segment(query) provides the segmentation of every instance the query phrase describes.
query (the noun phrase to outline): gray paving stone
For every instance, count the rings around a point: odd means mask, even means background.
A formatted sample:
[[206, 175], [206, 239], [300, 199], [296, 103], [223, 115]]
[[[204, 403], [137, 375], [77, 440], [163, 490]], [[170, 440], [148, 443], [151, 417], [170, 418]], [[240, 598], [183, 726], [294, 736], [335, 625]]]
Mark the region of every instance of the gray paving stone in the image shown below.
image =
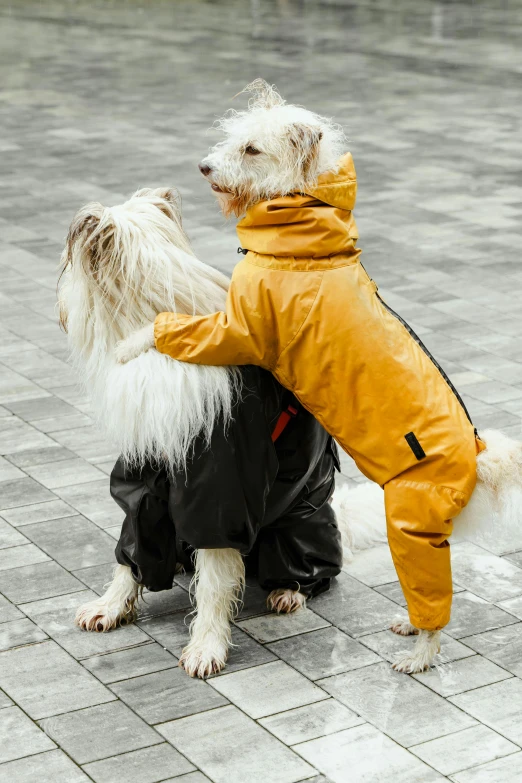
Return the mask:
[[55, 562], [49, 560], [46, 562], [0, 571], [0, 590], [13, 604], [19, 604], [77, 591], [84, 590], [84, 585]]
[[498, 783], [499, 780], [503, 783], [516, 783], [521, 779], [522, 771], [522, 751], [509, 756], [455, 774], [452, 778], [456, 783]]
[[464, 638], [466, 645], [519, 677], [522, 677], [522, 622], [508, 626], [473, 636]]
[[215, 783], [268, 783], [295, 783], [313, 775], [314, 770], [294, 753], [234, 706], [229, 706], [162, 724], [156, 728], [169, 742], [195, 764]]
[[292, 745], [337, 732], [364, 723], [364, 720], [346, 707], [333, 699], [328, 699], [323, 701], [301, 707], [260, 719], [259, 723], [287, 745]]
[[341, 630], [355, 637], [387, 628], [397, 612], [396, 604], [346, 574], [341, 573], [334, 582], [329, 591], [318, 596], [314, 601], [314, 612], [330, 622]]
[[469, 543], [464, 543], [452, 548], [452, 568], [455, 580], [469, 591], [491, 602], [497, 602], [522, 594], [522, 569], [517, 567], [505, 559], [492, 554], [481, 548]]
[[343, 571], [368, 586], [373, 587], [389, 583], [397, 578], [397, 574], [391, 557], [391, 553], [388, 544], [383, 544], [364, 551], [359, 553], [355, 559], [350, 563], [343, 565]]
[[[389, 630], [377, 633], [367, 635], [361, 638], [361, 642], [380, 656], [391, 663], [400, 652], [407, 651], [413, 647], [416, 640], [416, 636], [405, 636], [398, 635]], [[434, 665], [438, 666], [442, 664], [468, 657], [473, 655], [473, 650], [464, 644], [453, 639], [442, 632], [441, 637], [441, 652], [435, 658]]]
[[0, 457], [0, 482], [17, 479], [25, 477], [25, 474], [6, 459], [4, 457]]
[[447, 775], [514, 753], [520, 750], [517, 746], [484, 726], [475, 726], [457, 733], [410, 748], [410, 751], [443, 774]]
[[47, 634], [27, 619], [18, 619], [0, 624], [0, 650], [6, 650], [11, 648], [42, 641], [48, 638]]
[[25, 472], [49, 490], [67, 486], [76, 485], [98, 480], [102, 477], [102, 473], [93, 465], [80, 458], [74, 458], [72, 459], [27, 467]]
[[7, 419], [0, 419], [1, 447], [2, 455], [10, 454], [23, 451], [27, 449], [44, 448], [47, 446], [54, 445], [52, 440], [46, 435], [33, 428], [33, 427], [14, 416]]
[[53, 432], [53, 439], [60, 444], [74, 452], [82, 458], [91, 462], [100, 462], [108, 460], [116, 461], [118, 454], [113, 445], [107, 442], [96, 426], [84, 426], [80, 427]]
[[125, 650], [91, 657], [82, 661], [83, 666], [91, 672], [104, 683], [111, 683], [166, 669], [175, 668], [178, 664], [177, 659], [155, 642], [151, 644], [145, 644]]
[[365, 724], [295, 746], [295, 750], [305, 759], [327, 775], [335, 783], [344, 783], [348, 780], [372, 781], [387, 780], [405, 783], [420, 781], [424, 783], [437, 783], [444, 780], [438, 773], [414, 757], [403, 748], [373, 726]]
[[73, 571], [73, 575], [93, 591], [100, 595], [104, 593], [108, 585], [112, 580], [116, 562], [111, 562], [96, 566], [93, 566]]
[[[26, 646], [0, 653], [0, 686], [31, 718], [36, 719], [80, 709], [113, 700], [115, 696], [52, 641]], [[35, 672], [38, 672], [38, 687], [35, 689]]]
[[0, 623], [3, 623], [18, 619], [22, 619], [23, 617], [22, 612], [2, 595], [0, 595]]
[[472, 593], [465, 591], [454, 596], [450, 623], [444, 629], [445, 633], [457, 639], [516, 623], [516, 617], [509, 613], [509, 609], [506, 605], [507, 612], [476, 596]]
[[156, 617], [142, 621], [138, 620], [137, 625], [146, 633], [155, 640], [162, 646], [177, 657], [180, 657], [182, 650], [189, 642], [189, 629], [190, 619], [187, 615], [188, 607], [187, 608], [173, 614]]
[[473, 725], [476, 723], [439, 696], [430, 691], [411, 678], [395, 672], [387, 664], [382, 663], [319, 681], [319, 685], [331, 695], [383, 731], [397, 742], [405, 747], [442, 736]]
[[14, 527], [18, 527], [43, 521], [65, 517], [69, 517], [75, 515], [75, 510], [62, 501], [57, 499], [51, 501], [24, 506], [3, 511], [1, 516]]
[[348, 671], [381, 661], [379, 656], [334, 627], [330, 627], [273, 643], [268, 646], [274, 653], [311, 680], [315, 680]]
[[520, 710], [522, 695], [522, 682], [514, 677], [510, 679], [450, 697], [449, 700], [465, 711], [509, 740], [519, 745], [522, 741], [522, 714]]
[[13, 703], [11, 699], [2, 691], [0, 691], [0, 709], [4, 709], [13, 705]]
[[208, 778], [200, 772], [196, 770], [196, 772], [186, 774], [179, 777], [171, 778], [161, 782], [164, 783], [173, 783], [174, 780], [177, 783], [211, 783], [209, 778]]
[[238, 622], [238, 626], [262, 643], [266, 643], [327, 627], [329, 623], [308, 609], [301, 609], [297, 612], [289, 615], [271, 613]]
[[[122, 703], [118, 701], [111, 703], [90, 707], [40, 721], [43, 729], [78, 765], [122, 754], [132, 750], [151, 746], [162, 743], [162, 738]], [[89, 743], [84, 741], [88, 735]]]
[[107, 563], [114, 564], [114, 540], [90, 521], [78, 515], [29, 525], [23, 526], [23, 534], [57, 562], [69, 571]]
[[52, 493], [30, 478], [23, 478], [10, 481], [5, 481], [0, 484], [0, 511], [3, 513], [5, 509], [9, 509], [21, 506], [52, 500], [56, 497]]
[[178, 718], [209, 710], [229, 702], [205, 681], [190, 678], [181, 668], [177, 667], [112, 684], [110, 688], [117, 696], [146, 721], [151, 724], [161, 723]]
[[21, 605], [22, 611], [75, 658], [80, 659], [132, 646], [149, 641], [145, 633], [133, 625], [124, 625], [106, 633], [91, 632], [82, 630], [74, 624], [74, 619], [77, 608], [81, 605], [97, 598], [96, 594], [89, 591], [83, 591], [50, 598]]
[[50, 441], [45, 448], [28, 448], [13, 454], [6, 454], [6, 459], [20, 468], [25, 469], [33, 466], [72, 459], [75, 457], [75, 453], [57, 445], [54, 441]]
[[28, 718], [18, 707], [12, 706], [0, 711], [0, 736], [4, 737], [0, 750], [0, 764], [19, 758], [35, 754], [55, 748], [57, 746], [38, 727], [35, 723]]
[[231, 635], [232, 646], [229, 651], [225, 669], [221, 672], [208, 679], [212, 679], [223, 676], [230, 673], [257, 666], [277, 660], [276, 656], [268, 649], [255, 641], [237, 627], [233, 627]]
[[13, 546], [4, 549], [0, 549], [0, 571], [5, 571], [19, 568], [25, 566], [31, 565], [51, 560], [43, 551], [33, 544], [27, 543], [23, 545]]
[[304, 677], [282, 661], [275, 661], [249, 670], [234, 672], [209, 681], [211, 686], [254, 719], [260, 718], [285, 710], [323, 700], [327, 697], [323, 690], [312, 684]]
[[509, 678], [510, 673], [482, 657], [476, 655], [464, 659], [436, 665], [428, 671], [413, 675], [414, 678], [440, 695], [445, 697], [470, 690]]
[[89, 779], [74, 763], [66, 754], [59, 750], [55, 750], [6, 763], [0, 767], [0, 781], [7, 783], [32, 783], [36, 780], [46, 780], [55, 783], [88, 783]]
[[522, 596], [518, 596], [518, 597], [511, 599], [505, 601], [499, 602], [499, 606], [507, 611], [517, 619], [522, 620]]
[[98, 481], [56, 489], [56, 494], [81, 514], [95, 523], [103, 529], [122, 522], [124, 515], [122, 511], [110, 497], [108, 479]]
[[0, 517], [0, 549], [4, 549], [12, 547], [30, 543], [29, 539], [28, 539]]
[[155, 783], [165, 780], [165, 775], [188, 780], [184, 773], [190, 773], [195, 767], [189, 762], [169, 744], [164, 743], [150, 747], [133, 751], [125, 754], [85, 765], [84, 769], [96, 783], [119, 783], [123, 779], [128, 783]]
[[7, 406], [10, 411], [23, 420], [29, 422], [47, 418], [53, 416], [69, 415], [76, 412], [74, 407], [53, 396], [50, 395], [44, 398], [30, 399], [12, 403]]

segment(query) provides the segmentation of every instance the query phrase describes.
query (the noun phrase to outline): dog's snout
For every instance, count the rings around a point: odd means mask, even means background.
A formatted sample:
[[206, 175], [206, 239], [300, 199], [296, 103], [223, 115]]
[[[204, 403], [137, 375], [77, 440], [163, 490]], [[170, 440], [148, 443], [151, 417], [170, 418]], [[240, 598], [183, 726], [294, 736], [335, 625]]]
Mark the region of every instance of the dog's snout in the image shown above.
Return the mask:
[[211, 167], [206, 164], [202, 162], [203, 163], [199, 163], [199, 169], [203, 176], [208, 177], [212, 170]]

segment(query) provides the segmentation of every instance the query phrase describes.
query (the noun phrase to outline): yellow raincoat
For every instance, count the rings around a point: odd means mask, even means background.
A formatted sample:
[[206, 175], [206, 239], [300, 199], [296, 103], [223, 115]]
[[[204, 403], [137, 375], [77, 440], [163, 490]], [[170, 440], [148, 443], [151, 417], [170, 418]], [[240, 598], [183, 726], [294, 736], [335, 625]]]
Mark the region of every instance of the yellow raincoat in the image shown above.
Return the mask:
[[259, 203], [249, 209], [237, 228], [240, 242], [248, 252], [234, 270], [225, 313], [195, 317], [163, 312], [155, 320], [156, 349], [182, 361], [213, 365], [257, 364], [271, 371], [323, 425], [353, 459], [364, 474], [384, 487], [389, 544], [413, 625], [431, 631], [446, 626], [450, 617], [452, 586], [448, 538], [452, 531], [452, 519], [470, 499], [476, 480], [476, 453], [481, 447], [462, 401], [446, 376], [411, 330], [380, 298], [376, 286], [359, 262], [358, 235], [352, 212], [356, 196], [356, 177], [351, 154], [343, 156], [338, 172], [324, 174], [307, 194], [294, 194]]

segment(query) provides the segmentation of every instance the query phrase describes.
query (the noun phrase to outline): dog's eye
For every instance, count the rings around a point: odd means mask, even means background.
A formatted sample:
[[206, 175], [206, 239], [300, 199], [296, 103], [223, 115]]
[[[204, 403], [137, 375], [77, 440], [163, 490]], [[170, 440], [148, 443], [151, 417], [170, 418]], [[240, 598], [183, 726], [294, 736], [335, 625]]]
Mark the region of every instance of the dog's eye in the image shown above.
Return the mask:
[[245, 149], [245, 154], [252, 155], [257, 155], [261, 153], [261, 151], [251, 145], [247, 145]]

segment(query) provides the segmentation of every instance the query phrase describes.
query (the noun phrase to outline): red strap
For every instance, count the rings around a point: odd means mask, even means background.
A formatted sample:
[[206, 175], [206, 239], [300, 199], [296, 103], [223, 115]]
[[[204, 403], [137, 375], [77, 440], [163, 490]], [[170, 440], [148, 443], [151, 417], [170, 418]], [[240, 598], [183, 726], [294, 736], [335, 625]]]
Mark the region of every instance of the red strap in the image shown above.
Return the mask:
[[292, 418], [297, 415], [298, 410], [293, 406], [289, 405], [286, 410], [281, 413], [277, 421], [271, 437], [274, 443], [280, 436]]

